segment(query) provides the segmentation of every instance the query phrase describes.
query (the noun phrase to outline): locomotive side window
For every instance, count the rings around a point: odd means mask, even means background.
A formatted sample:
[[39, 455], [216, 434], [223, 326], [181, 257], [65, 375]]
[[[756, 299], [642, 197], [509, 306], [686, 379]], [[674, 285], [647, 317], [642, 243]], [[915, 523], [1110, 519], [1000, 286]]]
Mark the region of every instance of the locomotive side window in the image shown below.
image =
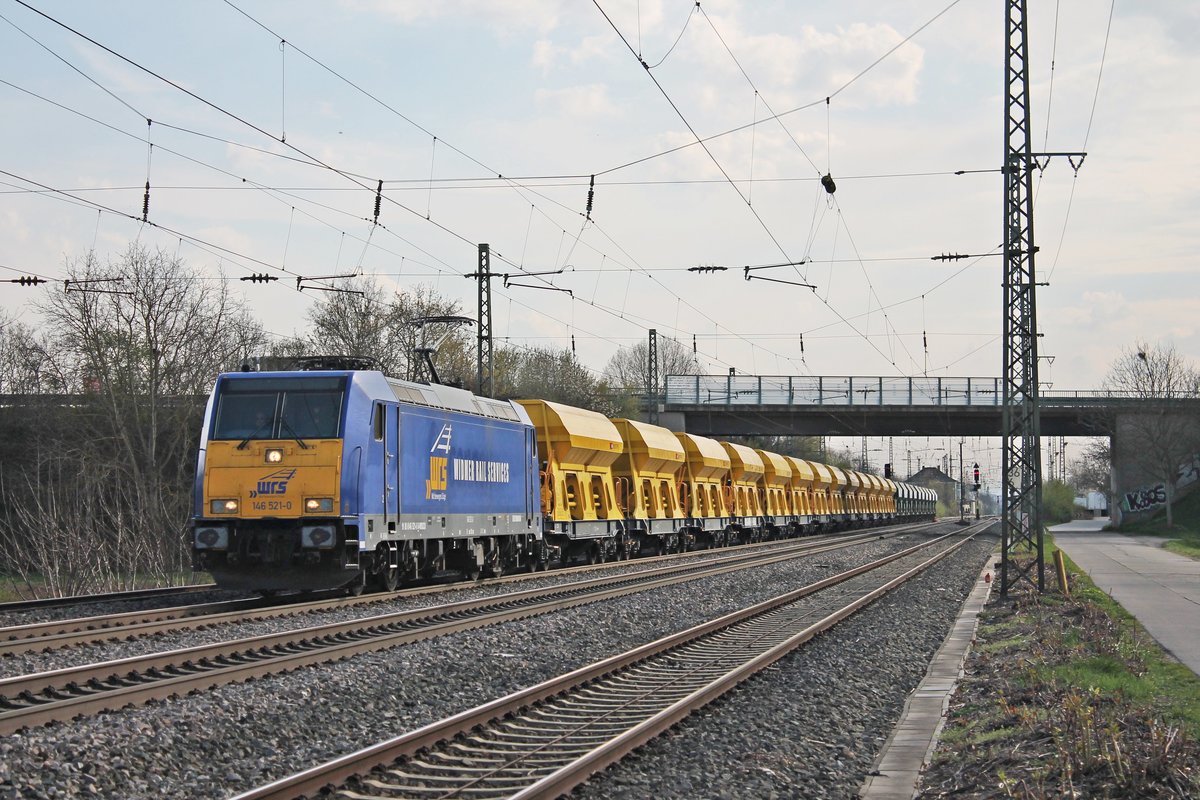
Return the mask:
[[242, 440], [292, 438], [336, 438], [340, 433], [342, 404], [344, 393], [344, 378], [276, 378], [266, 379], [248, 378], [223, 380], [219, 388], [214, 420], [212, 438]]
[[384, 422], [385, 416], [383, 403], [376, 403], [374, 407], [373, 424], [373, 436], [375, 441], [382, 441], [384, 437]]

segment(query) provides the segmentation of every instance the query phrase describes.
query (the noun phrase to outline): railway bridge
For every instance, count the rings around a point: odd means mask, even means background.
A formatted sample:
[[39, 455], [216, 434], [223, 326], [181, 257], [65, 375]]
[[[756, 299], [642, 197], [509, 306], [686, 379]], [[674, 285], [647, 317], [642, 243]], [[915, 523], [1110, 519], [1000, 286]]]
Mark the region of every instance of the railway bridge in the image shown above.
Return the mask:
[[[765, 376], [733, 375], [667, 376], [658, 421], [667, 428], [708, 436], [765, 435], [835, 436], [1002, 436], [1003, 384], [1000, 378], [954, 378]], [[1200, 398], [1163, 400], [1095, 390], [1091, 391], [1047, 391], [1040, 394], [1040, 428], [1042, 436], [1105, 436], [1111, 441], [1111, 510], [1117, 521], [1129, 514], [1153, 513], [1166, 500], [1162, 482], [1147, 471], [1137, 454], [1147, 446], [1146, 435], [1157, 435], [1147, 418], [1171, 418], [1170, 430], [1197, 444], [1178, 466], [1178, 489], [1200, 484]]]
[[[1000, 436], [1002, 432], [1003, 390], [1001, 378], [979, 377], [947, 378], [718, 375], [667, 375], [658, 421], [666, 427], [707, 436], [748, 435], [857, 436], [925, 435], [930, 436]], [[1045, 436], [1111, 436], [1117, 418], [1147, 408], [1145, 399], [1097, 391], [1047, 391], [1040, 394], [1041, 433]], [[1200, 412], [1200, 401], [1196, 401], [1191, 413]]]

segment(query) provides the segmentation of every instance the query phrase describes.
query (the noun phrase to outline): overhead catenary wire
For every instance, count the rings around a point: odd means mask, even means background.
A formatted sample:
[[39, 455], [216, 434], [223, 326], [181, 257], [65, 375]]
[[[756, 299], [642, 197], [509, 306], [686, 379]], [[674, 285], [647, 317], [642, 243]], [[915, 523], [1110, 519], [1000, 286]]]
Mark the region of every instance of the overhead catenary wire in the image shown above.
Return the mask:
[[[295, 46], [294, 42], [290, 45], [298, 52], [320, 67], [344, 82], [426, 134], [432, 137], [434, 134], [360, 86], [326, 65], [305, 51]], [[275, 37], [282, 38], [279, 34], [235, 5], [229, 0], [225, 0], [226, 4]], [[454, 151], [479, 166], [489, 169], [486, 165], [453, 145], [449, 145]], [[519, 191], [522, 187], [518, 184], [513, 184]], [[494, 256], [499, 255], [494, 252]]]
[[819, 105], [838, 95], [847, 89], [956, 6], [962, 0], [953, 0], [948, 5], [855, 75], [824, 96], [757, 121], [739, 126], [705, 137], [701, 140], [680, 145], [597, 172], [598, 175], [608, 174], [672, 154], [697, 145], [704, 145], [717, 139], [743, 131], [754, 125], [761, 125]]
[[[217, 250], [227, 258], [245, 260], [263, 267], [284, 271], [272, 264], [189, 234], [166, 226], [150, 222], [151, 227], [165, 231], [207, 252], [215, 254]], [[0, 174], [40, 186], [57, 199], [67, 199], [84, 205], [98, 208], [104, 212], [127, 218], [135, 222], [139, 221], [135, 216], [82, 199], [73, 197], [46, 185], [1, 169]], [[300, 281], [305, 280], [314, 281], [322, 278], [308, 278], [290, 270], [285, 270], [297, 278], [297, 287], [294, 291], [299, 291]], [[305, 284], [303, 288], [317, 288], [323, 291], [343, 291], [326, 286]], [[516, 303], [541, 314], [541, 310], [516, 300]], [[53, 276], [39, 276], [51, 281], [60, 279]], [[545, 315], [558, 322], [564, 322], [552, 316]], [[595, 338], [606, 339], [598, 334], [594, 334]]]
[[[626, 266], [625, 269], [636, 269], [639, 271], [648, 271], [642, 267], [634, 267]], [[349, 191], [357, 191], [355, 190], [346, 190]], [[677, 301], [679, 298], [677, 294]], [[101, 212], [97, 212], [97, 215]], [[847, 260], [853, 260], [852, 258]], [[156, 191], [158, 191], [157, 188], [156, 186]], [[294, 213], [294, 211], [291, 212]], [[293, 207], [294, 210], [294, 206]]]
[[[1087, 125], [1083, 139], [1082, 151], [1086, 152], [1098, 102], [1104, 65], [1110, 38], [1116, 0], [1111, 0], [1099, 65], [1097, 72], [1096, 84]], [[1053, 276], [1060, 259], [1078, 181], [1078, 169], [1076, 168], [1072, 181], [1059, 240], [1051, 267], [1046, 276], [1047, 281]]]
[[[747, 195], [743, 194], [736, 184], [730, 177], [716, 157], [699, 136], [686, 117], [678, 107], [655, 76], [647, 69], [647, 74], [671, 107], [719, 170], [733, 189], [739, 194], [768, 236], [784, 256], [790, 260], [790, 257], [760, 215], [753, 208]], [[899, 43], [836, 91], [827, 96], [826, 103], [828, 108], [830, 98], [839, 93], [895, 51], [960, 1], [954, 0], [945, 9], [928, 22], [923, 25]], [[604, 10], [597, 0], [592, 1], [606, 21], [625, 45], [645, 68], [645, 63], [635, 51], [616, 25]], [[727, 45], [714, 24], [709, 20], [714, 31], [745, 78], [755, 90], [757, 99], [757, 88]], [[825, 298], [820, 298], [825, 306], [836, 315], [849, 327], [857, 333], [862, 333], [846, 319], [844, 315], [829, 303], [829, 289], [827, 285]], [[896, 367], [895, 360], [874, 345], [868, 337], [863, 338], [870, 346], [894, 367]], [[807, 284], [809, 279], [806, 272], [800, 272], [802, 279]], [[792, 140], [803, 154], [803, 149], [794, 138]], [[777, 120], [779, 115], [773, 115]], [[782, 126], [786, 132], [786, 126]]]
[[751, 213], [785, 259], [791, 257], [762, 217], [753, 207], [713, 152], [707, 146], [670, 95], [641, 59], [620, 30], [611, 19], [597, 0], [593, 0], [594, 4], [619, 38], [643, 67], [647, 75], [679, 118], [726, 180], [747, 206]]

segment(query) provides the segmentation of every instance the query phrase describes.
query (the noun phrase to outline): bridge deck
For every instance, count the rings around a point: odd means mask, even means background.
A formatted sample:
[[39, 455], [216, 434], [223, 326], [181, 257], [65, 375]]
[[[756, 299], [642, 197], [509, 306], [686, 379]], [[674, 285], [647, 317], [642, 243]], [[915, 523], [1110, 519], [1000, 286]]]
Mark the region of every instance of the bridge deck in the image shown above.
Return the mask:
[[[1002, 433], [1003, 389], [1000, 378], [927, 378], [836, 376], [673, 375], [666, 378], [662, 425], [703, 435], [806, 435], [879, 436], [912, 435], [998, 436]], [[1146, 408], [1146, 399], [1100, 391], [1047, 391], [1039, 394], [1041, 433], [1046, 436], [1109, 436], [1116, 413], [1135, 413]], [[1199, 401], [1185, 401], [1193, 408], [1200, 407]]]

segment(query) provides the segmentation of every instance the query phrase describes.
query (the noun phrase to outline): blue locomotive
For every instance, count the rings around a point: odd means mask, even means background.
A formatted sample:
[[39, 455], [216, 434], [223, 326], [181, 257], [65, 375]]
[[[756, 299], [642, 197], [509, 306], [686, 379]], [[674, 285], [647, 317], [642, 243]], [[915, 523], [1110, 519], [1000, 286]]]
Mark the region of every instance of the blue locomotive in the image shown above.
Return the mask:
[[480, 397], [453, 387], [424, 385], [391, 379], [374, 370], [227, 373], [219, 376], [206, 409], [195, 490], [194, 551], [196, 568], [210, 572], [221, 586], [262, 591], [307, 590], [347, 586], [392, 589], [406, 581], [450, 570], [472, 575], [525, 567], [540, 556], [541, 520], [535, 436], [528, 416], [518, 404]]

